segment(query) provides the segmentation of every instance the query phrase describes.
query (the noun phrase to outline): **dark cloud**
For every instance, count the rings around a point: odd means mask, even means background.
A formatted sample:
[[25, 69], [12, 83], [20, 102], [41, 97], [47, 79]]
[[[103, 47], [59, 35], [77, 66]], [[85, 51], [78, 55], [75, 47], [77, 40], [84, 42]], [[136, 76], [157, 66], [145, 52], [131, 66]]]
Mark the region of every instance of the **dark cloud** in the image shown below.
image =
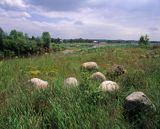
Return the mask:
[[77, 25], [82, 25], [85, 24], [81, 21], [75, 21], [74, 24]]
[[159, 28], [157, 27], [150, 27], [149, 30], [152, 31], [159, 31]]

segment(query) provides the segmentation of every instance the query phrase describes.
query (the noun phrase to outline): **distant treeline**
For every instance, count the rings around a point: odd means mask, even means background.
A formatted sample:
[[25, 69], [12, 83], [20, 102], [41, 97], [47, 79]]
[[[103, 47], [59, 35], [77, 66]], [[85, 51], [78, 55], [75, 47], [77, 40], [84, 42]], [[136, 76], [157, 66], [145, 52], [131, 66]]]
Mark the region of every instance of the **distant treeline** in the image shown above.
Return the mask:
[[[54, 39], [53, 42], [58, 43], [63, 43], [61, 42], [66, 43], [121, 43], [126, 44], [124, 43], [129, 44], [138, 44], [139, 42], [139, 40], [112, 40], [98, 39], [84, 39], [80, 38], [76, 39], [62, 39], [64, 40], [57, 38], [59, 39]], [[160, 42], [160, 41], [150, 41], [150, 43], [157, 44], [159, 44]]]
[[93, 43], [93, 40], [91, 39], [85, 39], [80, 38], [76, 39], [68, 39], [60, 40], [64, 43]]
[[[133, 44], [138, 44], [139, 42], [139, 40], [113, 40], [99, 39], [93, 39], [95, 40], [91, 40], [93, 41], [91, 42], [96, 41], [99, 43], [120, 43]], [[156, 44], [160, 44], [160, 41], [148, 41], [151, 43]]]

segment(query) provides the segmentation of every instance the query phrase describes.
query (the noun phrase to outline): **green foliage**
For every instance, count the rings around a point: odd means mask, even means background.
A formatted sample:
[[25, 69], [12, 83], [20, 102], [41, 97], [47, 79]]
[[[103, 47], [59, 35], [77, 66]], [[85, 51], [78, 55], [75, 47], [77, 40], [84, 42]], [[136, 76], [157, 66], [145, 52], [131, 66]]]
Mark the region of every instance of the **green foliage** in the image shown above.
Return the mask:
[[43, 42], [41, 38], [40, 37], [34, 38], [32, 36], [32, 40], [33, 39], [36, 41], [38, 49], [39, 48], [43, 48]]
[[24, 39], [25, 38], [22, 32], [19, 32], [15, 30], [11, 30], [10, 35], [9, 35], [11, 39], [15, 40], [20, 39]]
[[2, 28], [0, 28], [0, 50], [2, 51], [3, 50], [3, 46], [4, 42], [5, 34]]
[[62, 50], [64, 50], [64, 47], [59, 45], [59, 44], [52, 43], [51, 45], [53, 46], [51, 46], [54, 52]]
[[[50, 52], [53, 51], [49, 49], [50, 47], [51, 40], [51, 36], [50, 36], [49, 32], [43, 32], [41, 36], [42, 37], [36, 37], [32, 36], [31, 39], [26, 33], [20, 32], [16, 30], [15, 29], [10, 31], [9, 35], [7, 35], [0, 27], [0, 44], [1, 58], [7, 57], [20, 56], [27, 56], [35, 54], [42, 54], [46, 52]], [[53, 50], [59, 51], [61, 47], [57, 46], [55, 47], [57, 48], [53, 47]]]
[[44, 45], [44, 48], [50, 48], [51, 38], [50, 34], [48, 33], [50, 32], [43, 32], [41, 37], [43, 41]]
[[143, 36], [141, 36], [138, 42], [139, 45], [143, 46], [144, 45], [148, 45], [149, 43], [149, 36], [147, 35]]

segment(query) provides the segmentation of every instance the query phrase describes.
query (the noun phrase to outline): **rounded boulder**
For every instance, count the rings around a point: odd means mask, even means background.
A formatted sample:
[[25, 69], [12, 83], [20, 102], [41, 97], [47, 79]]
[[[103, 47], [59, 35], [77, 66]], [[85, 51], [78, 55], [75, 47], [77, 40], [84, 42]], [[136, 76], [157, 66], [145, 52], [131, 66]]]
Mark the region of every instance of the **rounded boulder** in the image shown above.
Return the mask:
[[104, 74], [100, 72], [95, 72], [97, 73], [93, 73], [90, 77], [90, 79], [95, 80], [101, 81], [101, 82], [106, 80], [106, 78]]
[[119, 89], [119, 85], [115, 82], [111, 81], [105, 81], [101, 83], [99, 87], [100, 90], [106, 92], [113, 92]]
[[33, 78], [30, 80], [28, 81], [33, 84], [33, 86], [34, 84], [36, 88], [47, 88], [48, 86], [48, 82], [40, 79], [38, 78]]
[[152, 126], [154, 122], [154, 120], [152, 120], [154, 116], [155, 110], [156, 112], [156, 108], [155, 106], [147, 96], [142, 92], [141, 92], [137, 91], [139, 92], [134, 92], [127, 96], [125, 99], [123, 107], [124, 107], [124, 117], [126, 118], [131, 122], [136, 123], [137, 126], [141, 128], [143, 127], [144, 128], [151, 128], [151, 124]]
[[80, 85], [79, 84], [76, 78], [74, 77], [70, 77], [64, 80], [64, 86], [68, 87], [72, 87]]
[[96, 62], [86, 62], [82, 64], [81, 67], [82, 69], [93, 70], [97, 70], [98, 68], [98, 66]]

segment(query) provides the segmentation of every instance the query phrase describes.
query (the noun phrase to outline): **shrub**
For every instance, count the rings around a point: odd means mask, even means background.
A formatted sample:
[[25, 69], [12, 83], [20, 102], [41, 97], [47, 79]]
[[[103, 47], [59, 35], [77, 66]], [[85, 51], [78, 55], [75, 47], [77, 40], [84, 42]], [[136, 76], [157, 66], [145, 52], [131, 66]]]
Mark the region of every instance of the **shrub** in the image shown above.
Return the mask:
[[15, 52], [10, 50], [4, 50], [4, 57], [14, 57], [15, 56]]

